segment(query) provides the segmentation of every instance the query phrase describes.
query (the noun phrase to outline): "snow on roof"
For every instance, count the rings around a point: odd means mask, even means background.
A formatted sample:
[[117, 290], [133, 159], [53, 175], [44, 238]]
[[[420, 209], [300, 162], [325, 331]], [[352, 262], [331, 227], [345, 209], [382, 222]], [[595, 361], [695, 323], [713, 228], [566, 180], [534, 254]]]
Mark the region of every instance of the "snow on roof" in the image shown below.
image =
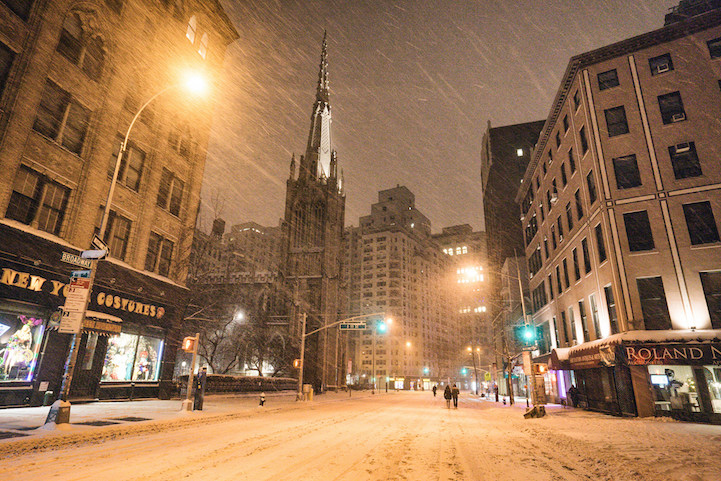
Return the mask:
[[118, 259], [112, 257], [108, 257], [103, 260], [124, 268], [158, 280], [182, 289], [186, 290], [189, 289], [185, 286], [160, 275], [146, 270], [137, 269], [126, 263]]
[[83, 251], [85, 249], [80, 248], [53, 234], [36, 229], [28, 225], [9, 219], [0, 219], [0, 224], [6, 225], [14, 229], [22, 231], [66, 247], [79, 251]]
[[602, 347], [617, 345], [626, 342], [657, 343], [686, 342], [721, 342], [721, 329], [714, 330], [638, 330], [615, 334], [605, 338], [584, 343], [580, 345], [569, 348], [567, 355], [573, 354], [592, 349], [596, 350]]

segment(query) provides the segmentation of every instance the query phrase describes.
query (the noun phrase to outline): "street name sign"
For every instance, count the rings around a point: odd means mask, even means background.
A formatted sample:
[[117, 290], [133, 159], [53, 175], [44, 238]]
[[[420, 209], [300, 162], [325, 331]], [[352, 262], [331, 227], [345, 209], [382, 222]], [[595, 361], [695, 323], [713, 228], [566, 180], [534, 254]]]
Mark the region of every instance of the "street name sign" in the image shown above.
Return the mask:
[[89, 269], [92, 265], [92, 261], [89, 259], [85, 259], [73, 254], [67, 252], [63, 252], [61, 257], [61, 261]]
[[341, 323], [340, 325], [340, 329], [343, 330], [365, 330], [367, 327], [366, 323]]
[[103, 250], [107, 251], [108, 247], [106, 243], [96, 234], [95, 234], [91, 243], [92, 247], [98, 250]]

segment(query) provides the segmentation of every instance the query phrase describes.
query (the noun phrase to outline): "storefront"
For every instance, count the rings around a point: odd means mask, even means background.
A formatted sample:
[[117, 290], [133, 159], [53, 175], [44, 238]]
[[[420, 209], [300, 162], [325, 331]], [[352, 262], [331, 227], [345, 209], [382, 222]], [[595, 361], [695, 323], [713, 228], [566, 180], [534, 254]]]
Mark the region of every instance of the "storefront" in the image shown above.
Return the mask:
[[[100, 261], [78, 343], [78, 355], [69, 400], [147, 397], [168, 397], [173, 393], [172, 376], [175, 353], [180, 342], [178, 333], [188, 292], [183, 287], [112, 261]], [[46, 392], [52, 391], [54, 400], [59, 394], [72, 335], [58, 333], [60, 313], [71, 271], [79, 268], [61, 261], [62, 253], [80, 254], [77, 249], [5, 224], [0, 224], [0, 237], [4, 240], [0, 252], [0, 406], [41, 405]]]
[[569, 351], [569, 363], [576, 376], [580, 405], [585, 408], [619, 415], [658, 416], [671, 416], [677, 419], [704, 422], [721, 423], [721, 330], [689, 331], [670, 331], [632, 331], [573, 347]]

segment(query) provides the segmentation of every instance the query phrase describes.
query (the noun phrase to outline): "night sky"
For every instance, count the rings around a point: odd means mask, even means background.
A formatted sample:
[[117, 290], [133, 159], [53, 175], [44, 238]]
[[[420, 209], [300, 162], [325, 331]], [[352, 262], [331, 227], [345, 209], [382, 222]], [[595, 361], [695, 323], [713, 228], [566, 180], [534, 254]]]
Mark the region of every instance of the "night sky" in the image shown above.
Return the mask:
[[220, 196], [226, 201], [220, 213], [229, 225], [247, 221], [276, 226], [284, 211], [285, 187], [292, 152], [304, 154], [315, 93], [323, 32], [327, 29], [332, 115], [332, 139], [346, 183], [346, 225], [357, 225], [359, 216], [368, 214], [379, 190], [405, 184], [416, 196], [416, 206], [431, 219], [434, 233], [446, 226], [469, 222], [476, 231], [483, 228], [479, 169], [481, 140], [488, 120], [495, 126], [545, 119], [570, 56], [661, 27], [664, 14], [677, 0], [638, 1], [618, 0], [516, 0], [494, 1], [460, 0], [221, 0], [241, 37], [226, 52], [225, 72], [216, 93], [218, 102], [206, 166], [202, 196], [201, 227], [207, 231], [218, 204], [210, 199]]

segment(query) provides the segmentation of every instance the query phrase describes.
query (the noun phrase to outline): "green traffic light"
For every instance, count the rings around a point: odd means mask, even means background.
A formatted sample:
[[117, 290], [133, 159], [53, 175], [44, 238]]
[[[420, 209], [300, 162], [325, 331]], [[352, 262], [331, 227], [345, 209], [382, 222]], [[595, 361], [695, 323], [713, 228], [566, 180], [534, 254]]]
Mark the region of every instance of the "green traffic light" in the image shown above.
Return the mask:
[[384, 333], [387, 329], [387, 325], [383, 322], [379, 322], [377, 328], [378, 332]]

